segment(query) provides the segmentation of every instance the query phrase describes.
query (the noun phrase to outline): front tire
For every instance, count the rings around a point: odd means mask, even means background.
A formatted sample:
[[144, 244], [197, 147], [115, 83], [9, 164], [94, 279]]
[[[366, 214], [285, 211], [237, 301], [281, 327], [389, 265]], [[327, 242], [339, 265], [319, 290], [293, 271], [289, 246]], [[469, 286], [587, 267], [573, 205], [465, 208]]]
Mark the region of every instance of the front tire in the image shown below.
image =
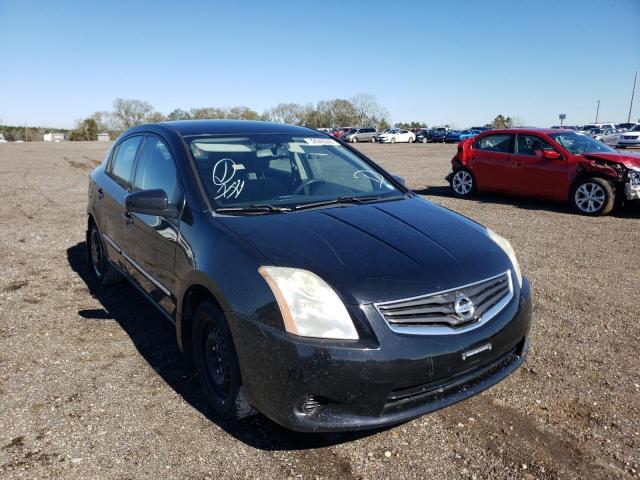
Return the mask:
[[254, 410], [247, 401], [242, 384], [239, 364], [232, 337], [222, 311], [209, 301], [205, 301], [198, 306], [194, 316], [192, 332], [192, 348], [195, 364], [203, 391], [209, 404], [220, 418], [227, 420], [237, 420], [253, 414]]
[[375, 143], [376, 142], [376, 138], [375, 136], [371, 138], [371, 143]]
[[423, 142], [424, 144], [428, 143], [428, 139], [427, 138], [423, 138], [422, 140], [422, 144]]
[[475, 179], [471, 171], [465, 168], [455, 171], [450, 180], [450, 190], [453, 195], [459, 198], [468, 198], [474, 195], [477, 190]]
[[87, 233], [87, 259], [89, 269], [94, 279], [101, 285], [108, 285], [120, 282], [123, 278], [122, 274], [115, 269], [110, 263], [106, 255], [103, 242], [97, 225], [92, 221], [89, 230]]
[[615, 203], [615, 192], [611, 183], [604, 179], [595, 177], [579, 180], [574, 186], [571, 193], [571, 202], [576, 210], [582, 214], [592, 216], [601, 216], [606, 215], [613, 210]]
[[414, 142], [414, 138], [413, 137], [409, 137], [408, 142], [409, 144], [410, 142], [410, 144]]
[[390, 143], [394, 144], [396, 143], [396, 139], [395, 138], [391, 138]]
[[357, 143], [358, 141], [358, 139], [355, 135], [352, 139], [352, 143]]

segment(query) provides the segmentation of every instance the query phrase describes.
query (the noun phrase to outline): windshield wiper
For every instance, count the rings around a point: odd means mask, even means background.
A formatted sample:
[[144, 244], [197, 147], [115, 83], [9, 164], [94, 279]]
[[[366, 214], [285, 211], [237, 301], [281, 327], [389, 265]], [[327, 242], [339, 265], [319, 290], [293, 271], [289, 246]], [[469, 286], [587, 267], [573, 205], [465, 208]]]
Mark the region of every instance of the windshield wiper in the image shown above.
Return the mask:
[[385, 200], [395, 200], [403, 197], [401, 196], [394, 196], [390, 197], [380, 196], [342, 196], [337, 198], [323, 201], [301, 204], [294, 207], [297, 210], [309, 209], [328, 205], [356, 203], [357, 204]]
[[248, 206], [234, 207], [226, 207], [218, 208], [214, 211], [219, 212], [236, 212], [253, 213], [274, 212], [279, 213], [286, 212], [290, 212], [292, 209], [288, 207], [280, 207], [268, 204], [253, 204]]

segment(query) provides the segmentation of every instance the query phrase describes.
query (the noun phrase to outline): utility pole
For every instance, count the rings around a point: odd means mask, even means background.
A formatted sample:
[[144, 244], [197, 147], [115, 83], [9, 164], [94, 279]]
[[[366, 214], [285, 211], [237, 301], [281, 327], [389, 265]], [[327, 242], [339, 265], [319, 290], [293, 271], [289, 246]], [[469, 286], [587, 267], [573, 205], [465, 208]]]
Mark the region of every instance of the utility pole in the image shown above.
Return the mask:
[[597, 100], [597, 108], [595, 122], [593, 123], [598, 123], [599, 110], [600, 104], [600, 100]]
[[630, 104], [628, 116], [627, 123], [630, 123], [631, 116], [635, 91], [637, 76], [637, 71], [636, 69], [634, 80]]

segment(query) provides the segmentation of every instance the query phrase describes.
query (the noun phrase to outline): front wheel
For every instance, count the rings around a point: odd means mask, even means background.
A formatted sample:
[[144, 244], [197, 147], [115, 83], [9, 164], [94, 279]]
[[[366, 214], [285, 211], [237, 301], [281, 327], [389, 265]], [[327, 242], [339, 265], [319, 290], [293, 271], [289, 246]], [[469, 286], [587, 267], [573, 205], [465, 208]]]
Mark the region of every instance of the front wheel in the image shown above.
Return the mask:
[[355, 135], [352, 139], [352, 143], [357, 143], [358, 141], [358, 139]]
[[605, 215], [611, 212], [615, 203], [615, 193], [613, 187], [607, 180], [596, 177], [591, 177], [577, 182], [572, 189], [571, 201], [575, 209], [584, 215], [599, 216]]
[[476, 187], [475, 180], [472, 173], [465, 168], [455, 171], [451, 178], [450, 183], [450, 188], [453, 195], [460, 198], [467, 198], [472, 196], [476, 191]]
[[413, 137], [409, 137], [408, 142], [409, 143], [413, 143], [414, 141]]
[[193, 319], [192, 338], [192, 348], [195, 364], [203, 391], [208, 402], [220, 418], [227, 420], [232, 420], [244, 418], [255, 412], [246, 399], [242, 383], [239, 365], [232, 337], [222, 311], [209, 301], [204, 301], [197, 309]]
[[375, 143], [376, 141], [376, 137], [375, 136], [370, 139], [371, 143]]
[[396, 139], [395, 138], [391, 138], [390, 143], [394, 144], [396, 143]]
[[423, 138], [422, 140], [422, 144], [423, 142], [424, 144], [428, 143], [428, 139], [427, 138]]

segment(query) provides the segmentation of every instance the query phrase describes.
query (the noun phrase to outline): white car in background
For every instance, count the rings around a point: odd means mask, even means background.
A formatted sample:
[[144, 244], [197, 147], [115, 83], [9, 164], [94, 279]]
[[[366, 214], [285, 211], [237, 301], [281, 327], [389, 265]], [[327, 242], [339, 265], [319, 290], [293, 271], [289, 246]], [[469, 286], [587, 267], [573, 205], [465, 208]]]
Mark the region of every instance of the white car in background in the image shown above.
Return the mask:
[[606, 144], [614, 147], [618, 145], [619, 139], [622, 132], [616, 129], [612, 128], [606, 128], [602, 129], [594, 130], [592, 136], [593, 138]]
[[377, 137], [377, 141], [381, 143], [411, 143], [415, 142], [416, 137], [415, 133], [408, 130], [404, 129], [391, 128], [384, 131]]
[[620, 134], [618, 142], [618, 148], [637, 147], [640, 147], [640, 125], [636, 125], [636, 126], [629, 130]]

